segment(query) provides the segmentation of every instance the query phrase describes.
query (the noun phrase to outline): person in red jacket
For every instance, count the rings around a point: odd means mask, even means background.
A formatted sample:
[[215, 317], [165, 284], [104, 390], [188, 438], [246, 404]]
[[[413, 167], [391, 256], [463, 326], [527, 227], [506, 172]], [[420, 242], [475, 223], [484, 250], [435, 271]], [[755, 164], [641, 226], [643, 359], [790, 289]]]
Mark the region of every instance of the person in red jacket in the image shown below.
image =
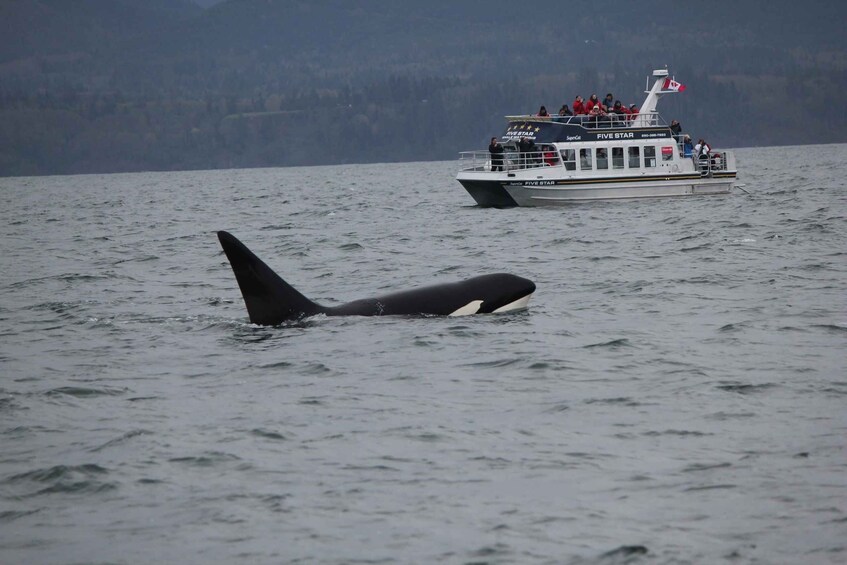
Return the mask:
[[591, 110], [596, 106], [600, 106], [600, 102], [596, 94], [592, 94], [588, 101], [585, 103], [585, 107], [586, 113], [590, 113]]
[[587, 114], [586, 110], [584, 106], [583, 98], [577, 95], [572, 105], [572, 111], [575, 116]]
[[637, 117], [639, 113], [639, 109], [638, 108], [635, 104], [631, 104], [629, 108], [629, 114], [628, 118], [630, 121], [634, 121], [636, 117]]

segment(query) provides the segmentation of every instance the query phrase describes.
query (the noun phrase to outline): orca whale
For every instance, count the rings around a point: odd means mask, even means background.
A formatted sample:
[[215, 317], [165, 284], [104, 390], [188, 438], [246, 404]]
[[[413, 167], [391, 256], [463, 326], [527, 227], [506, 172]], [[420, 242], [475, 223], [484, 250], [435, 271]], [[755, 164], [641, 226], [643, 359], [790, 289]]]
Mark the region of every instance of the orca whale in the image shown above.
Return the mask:
[[251, 322], [258, 325], [277, 325], [284, 322], [318, 314], [330, 316], [436, 315], [455, 316], [479, 313], [496, 313], [524, 309], [536, 287], [531, 280], [509, 274], [492, 274], [479, 276], [458, 282], [423, 287], [372, 298], [361, 299], [334, 307], [323, 306], [308, 299], [287, 283], [234, 236], [224, 231], [218, 231], [218, 238], [232, 268], [244, 299]]

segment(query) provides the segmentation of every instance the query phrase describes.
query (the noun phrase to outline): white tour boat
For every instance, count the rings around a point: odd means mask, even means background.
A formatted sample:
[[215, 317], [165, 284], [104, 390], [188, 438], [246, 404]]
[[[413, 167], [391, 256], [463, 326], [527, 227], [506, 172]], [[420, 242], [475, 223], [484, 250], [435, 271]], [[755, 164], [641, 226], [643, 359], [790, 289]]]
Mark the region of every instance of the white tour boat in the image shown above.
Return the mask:
[[[670, 128], [661, 118], [656, 109], [658, 101], [663, 95], [676, 92], [680, 85], [668, 77], [668, 70], [653, 70], [655, 81], [637, 115], [596, 118], [588, 116], [507, 116], [508, 126], [500, 140], [505, 152], [495, 157], [493, 166], [490, 151], [461, 152], [457, 179], [481, 207], [542, 206], [596, 200], [730, 193], [737, 174], [735, 156], [729, 151], [711, 149], [708, 155], [685, 157], [681, 140], [675, 139]], [[517, 142], [523, 137], [534, 142], [534, 149], [521, 151]]]

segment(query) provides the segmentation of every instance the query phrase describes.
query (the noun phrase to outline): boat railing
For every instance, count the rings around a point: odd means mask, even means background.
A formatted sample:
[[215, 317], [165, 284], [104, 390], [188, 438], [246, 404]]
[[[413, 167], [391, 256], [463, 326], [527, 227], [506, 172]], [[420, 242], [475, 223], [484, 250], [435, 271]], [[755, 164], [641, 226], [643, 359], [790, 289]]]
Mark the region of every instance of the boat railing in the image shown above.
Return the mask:
[[734, 156], [731, 152], [723, 150], [713, 150], [708, 153], [700, 156], [692, 156], [696, 168], [699, 172], [701, 176], [706, 177], [712, 176], [713, 173], [731, 170], [735, 170], [735, 161]]
[[460, 171], [479, 172], [495, 172], [534, 169], [541, 169], [546, 167], [561, 166], [561, 157], [557, 151], [543, 150], [530, 152], [505, 151], [502, 155], [502, 164], [498, 158], [493, 159], [490, 151], [466, 151], [460, 153]]
[[595, 116], [587, 115], [565, 116], [554, 116], [520, 115], [506, 116], [507, 121], [511, 122], [516, 121], [550, 122], [557, 123], [572, 124], [592, 129], [614, 129], [630, 127], [637, 121], [638, 127], [668, 127], [667, 122], [656, 112], [633, 115], [612, 113]]

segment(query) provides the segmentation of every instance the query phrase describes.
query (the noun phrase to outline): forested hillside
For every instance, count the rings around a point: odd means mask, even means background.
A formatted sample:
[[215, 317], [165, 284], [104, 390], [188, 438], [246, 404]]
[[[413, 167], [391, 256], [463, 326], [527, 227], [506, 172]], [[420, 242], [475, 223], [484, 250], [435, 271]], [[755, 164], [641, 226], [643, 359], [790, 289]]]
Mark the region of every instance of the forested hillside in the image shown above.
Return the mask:
[[594, 7], [581, 2], [540, 0], [530, 5], [501, 0], [471, 1], [226, 0], [206, 8], [187, 0], [0, 0], [0, 175], [18, 175], [448, 159], [461, 150], [479, 148], [503, 127], [503, 114], [534, 112], [542, 103], [552, 110], [580, 95], [612, 93], [626, 103], [640, 103], [650, 70], [665, 66], [688, 87], [684, 93], [663, 100], [662, 115], [680, 120], [685, 129], [719, 147], [839, 142], [847, 140], [847, 109], [838, 101], [847, 88], [847, 51], [842, 28], [847, 10], [841, 3], [829, 6], [827, 17], [785, 1], [721, 3], [708, 9], [669, 0], [617, 1]]

